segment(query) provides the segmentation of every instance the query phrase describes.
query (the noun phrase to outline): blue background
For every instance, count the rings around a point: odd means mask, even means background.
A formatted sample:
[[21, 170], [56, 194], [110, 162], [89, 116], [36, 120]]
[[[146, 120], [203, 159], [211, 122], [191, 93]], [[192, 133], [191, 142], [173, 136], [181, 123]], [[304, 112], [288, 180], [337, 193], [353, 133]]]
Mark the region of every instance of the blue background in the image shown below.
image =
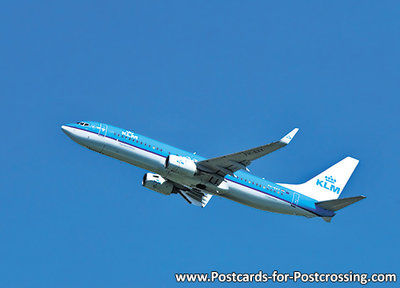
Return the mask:
[[[266, 272], [300, 270], [306, 272], [399, 272], [399, 192], [398, 186], [399, 96], [400, 7], [397, 1], [284, 1], [140, 1], [113, 2], [91, 1], [7, 1], [0, 5], [0, 79], [2, 135], [1, 139], [0, 246], [0, 287], [210, 287], [210, 284], [175, 284], [174, 272], [257, 272], [261, 269]], [[178, 196], [167, 197], [141, 187], [141, 179], [145, 171], [88, 150], [72, 142], [60, 129], [60, 125], [80, 120], [91, 120], [113, 124], [207, 157], [223, 155], [277, 140], [293, 128], [299, 126], [300, 132], [289, 146], [253, 163], [250, 168], [254, 174], [282, 183], [302, 183], [348, 155], [360, 159], [360, 163], [341, 196], [347, 197], [363, 194], [369, 198], [339, 212], [330, 225], [321, 220], [275, 214], [254, 209], [215, 196], [204, 210], [190, 205]], [[254, 284], [216, 284], [222, 287], [247, 287]], [[262, 283], [261, 287], [286, 286]]]

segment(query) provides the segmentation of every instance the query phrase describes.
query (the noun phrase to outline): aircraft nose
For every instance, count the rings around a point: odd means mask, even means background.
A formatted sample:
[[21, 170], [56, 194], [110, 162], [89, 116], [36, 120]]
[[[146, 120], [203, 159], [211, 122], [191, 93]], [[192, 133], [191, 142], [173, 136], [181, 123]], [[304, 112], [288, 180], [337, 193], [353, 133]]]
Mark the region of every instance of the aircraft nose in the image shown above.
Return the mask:
[[67, 136], [71, 137], [72, 135], [72, 128], [66, 125], [62, 125], [61, 128], [61, 129]]

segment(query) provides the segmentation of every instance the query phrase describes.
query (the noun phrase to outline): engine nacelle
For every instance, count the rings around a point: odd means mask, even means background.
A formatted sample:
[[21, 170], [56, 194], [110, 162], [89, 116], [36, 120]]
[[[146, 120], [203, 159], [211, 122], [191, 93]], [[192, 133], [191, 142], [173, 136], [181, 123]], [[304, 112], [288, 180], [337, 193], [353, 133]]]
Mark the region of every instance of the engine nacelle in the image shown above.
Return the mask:
[[157, 192], [161, 193], [165, 195], [170, 195], [174, 190], [174, 184], [170, 181], [165, 179], [159, 175], [157, 174], [150, 173], [146, 173], [143, 178], [142, 183], [143, 186]]
[[167, 171], [177, 173], [177, 174], [190, 177], [195, 175], [197, 168], [196, 163], [192, 160], [188, 158], [180, 156], [174, 155], [170, 155], [166, 158], [165, 167]]

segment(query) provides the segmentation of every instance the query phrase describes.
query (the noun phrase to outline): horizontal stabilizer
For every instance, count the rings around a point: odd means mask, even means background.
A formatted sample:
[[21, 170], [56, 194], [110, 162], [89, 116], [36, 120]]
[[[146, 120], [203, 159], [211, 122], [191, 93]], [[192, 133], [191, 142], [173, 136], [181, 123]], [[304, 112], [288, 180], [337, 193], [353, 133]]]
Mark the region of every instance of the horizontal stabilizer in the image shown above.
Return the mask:
[[317, 202], [315, 204], [320, 207], [331, 211], [337, 211], [347, 206], [366, 198], [365, 196], [356, 196], [354, 197], [342, 198], [333, 200], [329, 200], [325, 201]]
[[332, 218], [333, 217], [322, 217], [324, 221], [325, 221], [329, 223], [331, 222]]

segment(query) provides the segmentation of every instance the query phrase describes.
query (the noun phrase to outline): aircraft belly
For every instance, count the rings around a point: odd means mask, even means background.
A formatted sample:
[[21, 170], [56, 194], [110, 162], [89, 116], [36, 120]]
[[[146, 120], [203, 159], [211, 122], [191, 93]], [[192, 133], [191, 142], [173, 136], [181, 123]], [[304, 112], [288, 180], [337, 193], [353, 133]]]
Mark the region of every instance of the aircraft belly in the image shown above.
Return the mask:
[[113, 140], [114, 139], [105, 138], [105, 145], [103, 153], [109, 156], [139, 167], [157, 173], [164, 170], [165, 157], [152, 153], [122, 142]]
[[293, 207], [288, 203], [262, 192], [241, 185], [233, 182], [229, 181], [229, 192], [221, 196], [226, 198], [242, 204], [262, 210], [278, 213], [286, 214], [290, 214], [303, 215], [302, 209]]
[[88, 148], [89, 148], [97, 152], [102, 153], [104, 148], [104, 143], [103, 138], [105, 138], [101, 135], [91, 133], [87, 133]]
[[[199, 179], [195, 177], [185, 177], [178, 175], [166, 173], [165, 166], [165, 157], [156, 154], [110, 138], [103, 137], [104, 148], [102, 149], [101, 153], [128, 163], [141, 168], [151, 171], [178, 183], [189, 186], [194, 186], [199, 183]], [[208, 193], [214, 194], [257, 209], [284, 214], [300, 215], [308, 217], [313, 217], [316, 216], [299, 207], [294, 207], [289, 203], [267, 194], [231, 181], [227, 181], [227, 187], [222, 191], [208, 191]]]

